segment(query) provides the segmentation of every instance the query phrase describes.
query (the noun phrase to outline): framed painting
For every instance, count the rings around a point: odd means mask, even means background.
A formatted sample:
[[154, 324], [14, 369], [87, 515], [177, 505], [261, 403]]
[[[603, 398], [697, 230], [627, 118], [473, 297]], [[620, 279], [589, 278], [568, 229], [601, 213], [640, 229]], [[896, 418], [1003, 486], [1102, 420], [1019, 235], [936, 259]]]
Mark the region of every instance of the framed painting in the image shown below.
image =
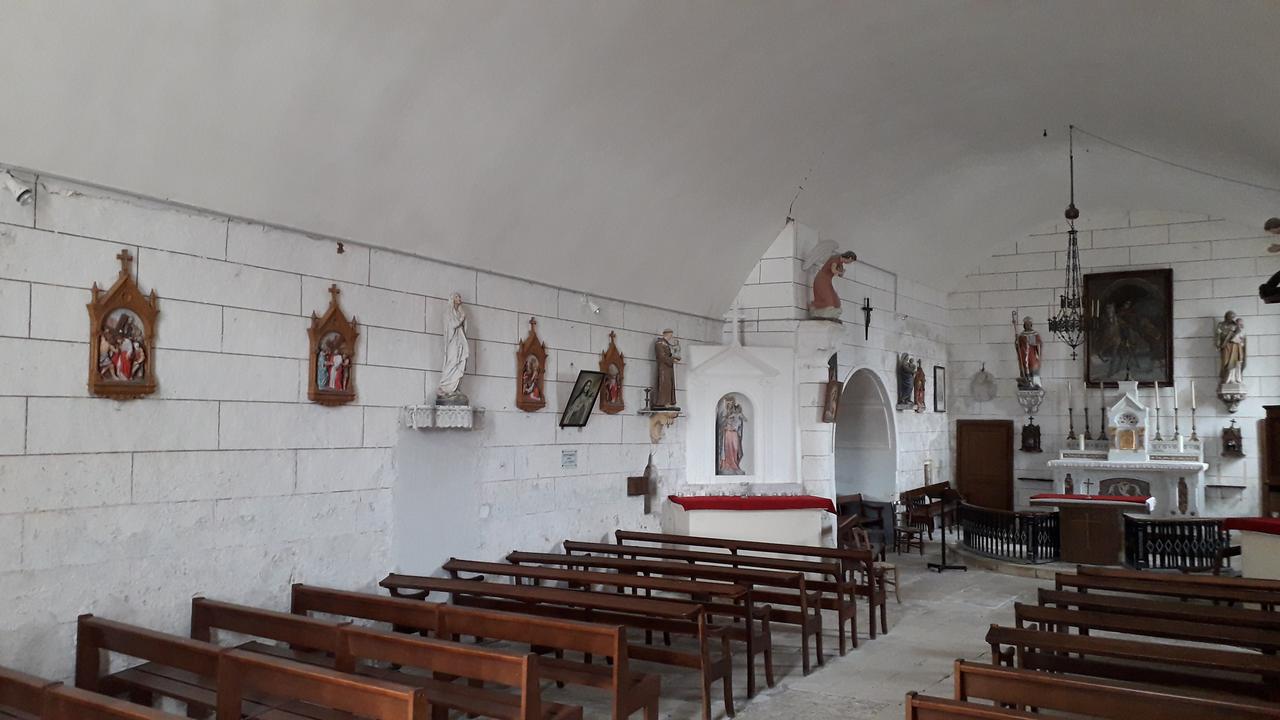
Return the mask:
[[603, 372], [584, 370], [580, 371], [560, 420], [560, 427], [584, 427], [588, 422], [607, 375]]
[[329, 306], [323, 317], [317, 316], [313, 311], [308, 332], [310, 343], [308, 385], [308, 398], [313, 402], [324, 405], [339, 405], [349, 403], [356, 399], [355, 371], [356, 366], [355, 351], [359, 335], [358, 324], [354, 318], [348, 319], [342, 310], [339, 301], [340, 290], [335, 283], [329, 290], [331, 297]]
[[528, 412], [537, 411], [545, 406], [545, 377], [547, 356], [545, 343], [540, 340], [536, 332], [537, 320], [530, 317], [528, 334], [517, 348], [517, 362], [516, 375], [517, 389], [516, 406], [521, 410]]
[[92, 395], [121, 399], [131, 399], [154, 393], [157, 388], [154, 348], [159, 301], [154, 290], [145, 296], [132, 277], [131, 265], [134, 258], [126, 248], [116, 256], [121, 265], [117, 281], [105, 292], [95, 282], [92, 287], [92, 301], [87, 305], [90, 327], [88, 389]]
[[946, 404], [946, 374], [944, 366], [934, 366], [933, 371], [934, 378], [933, 399], [933, 408], [935, 412], [945, 413], [947, 409]]
[[1159, 269], [1087, 274], [1084, 278], [1084, 303], [1094, 321], [1085, 336], [1085, 382], [1113, 387], [1123, 380], [1135, 380], [1144, 386], [1155, 383], [1172, 384], [1174, 371], [1173, 362], [1172, 269]]
[[604, 373], [603, 386], [599, 393], [599, 406], [601, 411], [607, 414], [617, 414], [625, 409], [625, 403], [623, 395], [623, 387], [625, 367], [625, 360], [622, 354], [616, 346], [616, 333], [610, 332], [609, 336], [610, 340], [609, 347], [602, 353], [599, 365], [600, 371]]

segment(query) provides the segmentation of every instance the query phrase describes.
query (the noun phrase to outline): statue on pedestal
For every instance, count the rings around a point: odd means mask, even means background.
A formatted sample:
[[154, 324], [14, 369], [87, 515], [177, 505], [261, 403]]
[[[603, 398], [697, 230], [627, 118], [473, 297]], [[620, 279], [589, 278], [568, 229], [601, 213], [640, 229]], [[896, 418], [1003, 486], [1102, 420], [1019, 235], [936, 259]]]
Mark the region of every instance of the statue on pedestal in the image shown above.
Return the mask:
[[851, 251], [837, 253], [837, 244], [833, 241], [828, 240], [819, 243], [806, 256], [803, 267], [806, 271], [821, 265], [813, 281], [813, 299], [809, 307], [810, 318], [817, 319], [839, 320], [842, 313], [841, 302], [834, 285], [834, 277], [843, 277], [845, 264], [857, 261], [857, 255]]
[[1219, 349], [1220, 368], [1219, 366], [1220, 381], [1218, 393], [1230, 412], [1235, 412], [1239, 404], [1246, 396], [1243, 384], [1243, 370], [1247, 361], [1247, 341], [1242, 318], [1232, 311], [1228, 311], [1216, 326], [1215, 345]]
[[902, 353], [899, 357], [897, 372], [897, 401], [896, 408], [900, 410], [914, 407], [914, 379], [918, 365], [917, 361], [907, 353]]
[[459, 293], [453, 293], [443, 315], [444, 355], [441, 371], [441, 377], [436, 393], [436, 405], [469, 405], [469, 398], [460, 389], [460, 382], [464, 374], [469, 354], [468, 340], [465, 333], [466, 325], [466, 313], [462, 306], [462, 299]]
[[652, 410], [679, 409], [676, 403], [676, 389], [674, 377], [674, 364], [681, 362], [681, 346], [671, 329], [665, 329], [655, 342], [656, 379], [652, 399]]
[[1024, 390], [1042, 387], [1040, 374], [1041, 366], [1042, 340], [1040, 334], [1034, 329], [1032, 320], [1029, 316], [1022, 319], [1022, 331], [1017, 330], [1017, 312], [1013, 311], [1014, 332], [1014, 341], [1018, 359], [1019, 371], [1018, 388]]

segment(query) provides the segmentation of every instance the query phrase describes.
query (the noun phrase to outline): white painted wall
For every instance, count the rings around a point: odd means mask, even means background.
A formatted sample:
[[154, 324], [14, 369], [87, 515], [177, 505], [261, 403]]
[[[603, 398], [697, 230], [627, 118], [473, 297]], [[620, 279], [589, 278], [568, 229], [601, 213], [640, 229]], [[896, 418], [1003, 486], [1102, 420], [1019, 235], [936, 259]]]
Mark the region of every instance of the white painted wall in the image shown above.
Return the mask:
[[862, 493], [869, 499], [888, 501], [896, 498], [896, 481], [897, 459], [894, 407], [896, 398], [890, 395], [889, 389], [880, 385], [878, 377], [869, 369], [855, 371], [844, 386], [841, 397], [839, 415], [834, 434], [835, 472], [835, 489], [838, 494]]
[[[1175, 376], [1182, 395], [1181, 430], [1189, 433], [1189, 380], [1197, 383], [1199, 435], [1206, 439], [1207, 515], [1257, 514], [1260, 510], [1258, 428], [1264, 405], [1280, 402], [1280, 307], [1259, 303], [1257, 287], [1280, 268], [1280, 257], [1265, 252], [1271, 241], [1258, 230], [1201, 214], [1133, 211], [1086, 216], [1078, 223], [1081, 260], [1085, 273], [1147, 268], [1173, 268]], [[1027, 421], [1014, 396], [1018, 366], [1012, 346], [1011, 310], [1032, 317], [1046, 342], [1042, 375], [1048, 395], [1036, 420], [1042, 431], [1043, 454], [1015, 453], [1016, 476], [1051, 477], [1044, 462], [1055, 457], [1067, 432], [1067, 409], [1063, 398], [1068, 380], [1074, 380], [1078, 394], [1083, 375], [1083, 359], [1072, 362], [1068, 346], [1054, 339], [1045, 322], [1062, 285], [1066, 242], [1065, 225], [1049, 224], [1007, 244], [982, 261], [951, 296], [952, 418], [1013, 418], [1018, 429]], [[1217, 353], [1212, 340], [1215, 324], [1228, 309], [1245, 318], [1249, 357], [1245, 374], [1249, 397], [1232, 417], [1216, 397]], [[969, 381], [983, 363], [999, 382], [999, 395], [990, 403], [976, 403], [969, 394]], [[1243, 429], [1246, 459], [1221, 458], [1220, 431], [1234, 417]], [[1016, 502], [1025, 506], [1029, 494], [1046, 489], [1040, 484], [1018, 482]], [[1166, 389], [1161, 431], [1171, 432], [1173, 421]], [[1092, 430], [1098, 431], [1098, 403], [1096, 390], [1089, 395]], [[1083, 430], [1081, 408], [1076, 408], [1076, 429]]]
[[[369, 589], [391, 567], [428, 572], [450, 553], [493, 558], [515, 548], [546, 549], [564, 537], [598, 538], [615, 527], [650, 527], [641, 499], [625, 497], [625, 477], [643, 469], [650, 447], [646, 420], [633, 414], [652, 379], [652, 338], [668, 325], [685, 341], [708, 341], [720, 322], [597, 297], [595, 314], [578, 293], [348, 243], [340, 256], [332, 242], [58, 182], [39, 185], [36, 204], [24, 208], [0, 198], [0, 482], [0, 663], [57, 679], [70, 672], [75, 616], [87, 612], [184, 633], [189, 599], [196, 594], [283, 608], [290, 581]], [[124, 403], [87, 396], [88, 286], [113, 282], [122, 246], [135, 254], [139, 283], [160, 296], [156, 396]], [[485, 412], [476, 431], [426, 435], [397, 428], [398, 406], [426, 402], [436, 386], [441, 349], [440, 316], [445, 297], [457, 289], [468, 303], [473, 361], [462, 387]], [[361, 321], [357, 404], [331, 409], [306, 402], [308, 314], [327, 307], [329, 284], [340, 284], [344, 308]], [[578, 369], [594, 368], [612, 330], [627, 360], [626, 414], [594, 417], [585, 429], [558, 429], [556, 420]], [[548, 407], [532, 415], [514, 410], [514, 351], [532, 313], [549, 348]], [[679, 432], [653, 448], [663, 490], [680, 481], [685, 461]], [[578, 468], [560, 469], [560, 450], [578, 449]]]

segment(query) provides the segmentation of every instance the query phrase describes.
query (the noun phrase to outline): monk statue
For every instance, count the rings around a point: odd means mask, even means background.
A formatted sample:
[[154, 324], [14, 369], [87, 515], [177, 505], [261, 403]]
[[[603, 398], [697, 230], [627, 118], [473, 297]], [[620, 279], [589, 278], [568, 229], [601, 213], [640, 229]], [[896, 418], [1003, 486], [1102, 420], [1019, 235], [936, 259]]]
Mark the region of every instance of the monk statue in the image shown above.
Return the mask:
[[1239, 384], [1243, 383], [1243, 371], [1247, 358], [1246, 338], [1242, 320], [1232, 311], [1227, 311], [1222, 322], [1216, 323], [1215, 344], [1220, 353], [1220, 381], [1222, 385]]
[[674, 336], [673, 330], [665, 329], [655, 342], [656, 379], [652, 399], [652, 410], [679, 410], [676, 401], [676, 390], [674, 376], [674, 364], [681, 362], [681, 347], [679, 342]]
[[809, 306], [810, 317], [816, 319], [840, 320], [842, 312], [840, 299], [834, 285], [834, 278], [844, 276], [845, 265], [857, 261], [857, 256], [853, 251], [836, 252], [838, 248], [833, 241], [828, 240], [819, 243], [805, 258], [804, 269], [809, 270], [820, 265], [813, 282], [813, 299]]
[[1018, 386], [1020, 390], [1030, 390], [1042, 387], [1041, 376], [1041, 364], [1042, 342], [1040, 334], [1034, 329], [1032, 320], [1029, 316], [1022, 319], [1022, 331], [1017, 330], [1017, 315], [1016, 310], [1013, 314], [1014, 320], [1014, 341], [1017, 354], [1019, 370]]

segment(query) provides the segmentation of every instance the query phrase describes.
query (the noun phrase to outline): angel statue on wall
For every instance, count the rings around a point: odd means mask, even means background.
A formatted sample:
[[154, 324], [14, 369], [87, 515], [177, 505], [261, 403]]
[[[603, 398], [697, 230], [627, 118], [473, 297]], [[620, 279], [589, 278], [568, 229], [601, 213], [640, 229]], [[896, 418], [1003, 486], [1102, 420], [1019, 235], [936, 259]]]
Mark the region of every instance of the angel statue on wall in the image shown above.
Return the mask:
[[466, 333], [466, 313], [462, 306], [462, 299], [460, 293], [453, 293], [443, 315], [442, 325], [444, 337], [444, 358], [441, 371], [441, 377], [436, 393], [436, 405], [469, 405], [469, 400], [466, 394], [461, 391], [459, 386], [469, 358], [469, 348]]
[[840, 299], [834, 285], [834, 277], [843, 277], [845, 265], [858, 259], [853, 251], [838, 252], [838, 246], [833, 240], [819, 241], [805, 257], [803, 267], [807, 271], [819, 267], [813, 281], [813, 299], [809, 306], [809, 314], [811, 318], [818, 319], [839, 320], [842, 312]]

